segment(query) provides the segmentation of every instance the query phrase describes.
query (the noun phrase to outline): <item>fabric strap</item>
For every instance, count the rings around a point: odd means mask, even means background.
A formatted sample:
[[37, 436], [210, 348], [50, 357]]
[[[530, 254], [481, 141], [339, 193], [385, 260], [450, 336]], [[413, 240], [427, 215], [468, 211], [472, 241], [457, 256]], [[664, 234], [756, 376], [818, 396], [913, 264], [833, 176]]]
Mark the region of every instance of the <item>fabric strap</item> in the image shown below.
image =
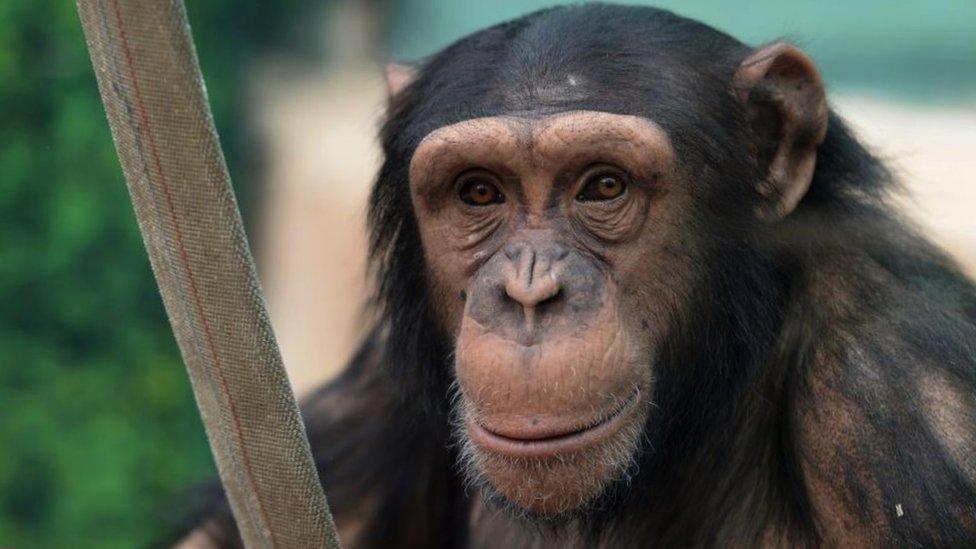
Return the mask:
[[77, 0], [77, 5], [105, 109], [149, 258], [188, 373], [225, 491], [247, 547], [339, 547], [336, 532], [314, 465], [304, 427], [280, 357], [215, 128], [182, 0]]

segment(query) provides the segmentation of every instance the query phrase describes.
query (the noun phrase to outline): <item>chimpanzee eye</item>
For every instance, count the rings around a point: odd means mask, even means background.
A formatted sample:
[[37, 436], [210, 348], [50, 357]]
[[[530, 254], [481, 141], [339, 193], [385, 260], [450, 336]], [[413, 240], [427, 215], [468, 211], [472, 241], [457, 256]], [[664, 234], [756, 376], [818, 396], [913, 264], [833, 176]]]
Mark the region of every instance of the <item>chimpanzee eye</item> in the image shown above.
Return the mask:
[[486, 206], [494, 204], [503, 203], [505, 199], [498, 186], [497, 181], [492, 175], [482, 172], [477, 172], [470, 174], [462, 175], [459, 187], [459, 197], [465, 203], [474, 206]]
[[583, 187], [577, 196], [577, 200], [582, 201], [607, 201], [619, 197], [625, 190], [627, 185], [626, 176], [618, 170], [604, 167], [592, 170], [589, 175], [585, 176], [585, 182]]

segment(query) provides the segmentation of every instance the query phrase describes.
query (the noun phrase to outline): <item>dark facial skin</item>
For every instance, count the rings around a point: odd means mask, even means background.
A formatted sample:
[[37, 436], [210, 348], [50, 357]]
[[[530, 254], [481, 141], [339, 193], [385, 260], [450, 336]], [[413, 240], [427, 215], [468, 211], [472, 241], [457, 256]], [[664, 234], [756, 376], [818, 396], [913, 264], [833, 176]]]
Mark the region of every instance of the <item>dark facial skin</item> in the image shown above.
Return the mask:
[[692, 270], [667, 250], [687, 198], [679, 183], [669, 139], [655, 123], [642, 118], [587, 111], [536, 117], [502, 117], [470, 120], [442, 128], [426, 137], [416, 151], [410, 169], [411, 189], [435, 294], [454, 297], [439, 300], [441, 321], [456, 338], [456, 372], [461, 394], [462, 420], [472, 462], [494, 487], [512, 501], [532, 511], [553, 514], [576, 508], [598, 495], [607, 484], [623, 472], [636, 448], [653, 390], [654, 341], [661, 336], [667, 313], [686, 290], [683, 276], [660, 277], [660, 273]]

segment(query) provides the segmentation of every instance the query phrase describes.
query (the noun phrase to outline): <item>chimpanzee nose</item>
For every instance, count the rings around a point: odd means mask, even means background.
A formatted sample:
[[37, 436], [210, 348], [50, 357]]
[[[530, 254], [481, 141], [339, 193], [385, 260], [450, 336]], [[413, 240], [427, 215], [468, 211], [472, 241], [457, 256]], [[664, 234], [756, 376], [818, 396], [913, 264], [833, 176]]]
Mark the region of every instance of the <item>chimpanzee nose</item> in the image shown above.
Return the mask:
[[503, 251], [510, 262], [505, 281], [505, 291], [509, 298], [518, 303], [524, 311], [526, 323], [532, 325], [536, 311], [540, 306], [556, 300], [562, 291], [562, 261], [568, 254], [568, 249], [556, 243], [548, 243], [541, 245], [523, 242], [509, 245]]

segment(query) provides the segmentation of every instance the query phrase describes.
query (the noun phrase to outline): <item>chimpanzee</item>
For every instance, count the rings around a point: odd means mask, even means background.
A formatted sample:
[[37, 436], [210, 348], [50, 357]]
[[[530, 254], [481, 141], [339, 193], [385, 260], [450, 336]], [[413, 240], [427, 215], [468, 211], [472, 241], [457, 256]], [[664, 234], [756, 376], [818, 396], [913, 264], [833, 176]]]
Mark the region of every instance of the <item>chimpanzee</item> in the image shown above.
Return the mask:
[[[378, 283], [377, 322], [346, 371], [304, 404], [309, 433], [326, 491], [346, 545], [359, 547], [975, 546], [976, 542], [976, 288], [948, 258], [893, 212], [887, 201], [893, 178], [830, 109], [814, 62], [793, 45], [777, 42], [755, 49], [703, 24], [658, 9], [589, 4], [545, 10], [471, 34], [417, 65], [388, 67], [389, 108], [380, 136], [385, 157], [370, 200], [371, 255]], [[238, 544], [227, 508], [216, 508], [201, 528], [219, 545]]]

